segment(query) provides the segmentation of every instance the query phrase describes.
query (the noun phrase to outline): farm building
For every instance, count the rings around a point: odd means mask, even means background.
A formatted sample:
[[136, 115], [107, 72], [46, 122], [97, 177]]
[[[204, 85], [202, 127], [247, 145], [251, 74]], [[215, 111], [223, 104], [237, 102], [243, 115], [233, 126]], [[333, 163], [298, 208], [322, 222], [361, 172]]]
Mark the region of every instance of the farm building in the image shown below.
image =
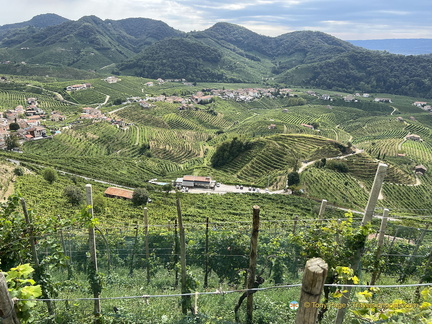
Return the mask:
[[419, 135], [414, 134], [410, 134], [405, 137], [407, 140], [420, 141], [422, 142], [423, 141]]
[[374, 101], [377, 102], [388, 103], [392, 103], [392, 100], [389, 98], [375, 98]]
[[416, 174], [420, 175], [424, 175], [426, 173], [427, 169], [425, 166], [421, 165], [416, 165], [418, 166], [415, 166], [414, 170]]
[[197, 176], [187, 175], [182, 178], [178, 178], [176, 181], [176, 186], [183, 187], [187, 187], [194, 188], [192, 187], [210, 188], [214, 187], [216, 181], [212, 180], [211, 177], [201, 176]]
[[107, 197], [113, 198], [132, 199], [133, 191], [131, 190], [124, 189], [122, 188], [110, 187], [105, 190], [104, 195]]

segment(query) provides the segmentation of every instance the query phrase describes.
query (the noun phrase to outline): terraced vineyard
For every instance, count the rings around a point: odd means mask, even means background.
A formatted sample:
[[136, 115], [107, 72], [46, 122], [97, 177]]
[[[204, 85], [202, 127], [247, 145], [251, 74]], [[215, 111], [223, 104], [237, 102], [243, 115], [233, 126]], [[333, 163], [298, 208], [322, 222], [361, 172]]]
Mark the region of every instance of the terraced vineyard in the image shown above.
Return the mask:
[[38, 93], [15, 91], [10, 91], [0, 90], [0, 108], [3, 110], [11, 109], [13, 110], [16, 106], [20, 105], [25, 107], [27, 104], [27, 98], [34, 97], [38, 97], [38, 103], [40, 108], [49, 112], [55, 110], [61, 110], [66, 107], [71, 106], [68, 104], [55, 99], [53, 95], [46, 92], [44, 93]]
[[[328, 198], [328, 191], [332, 192], [332, 202], [341, 206], [360, 207], [364, 205], [378, 162], [384, 162], [390, 165], [381, 206], [428, 209], [428, 203], [415, 197], [419, 195], [427, 196], [432, 189], [428, 174], [417, 180], [413, 172], [414, 166], [421, 164], [428, 169], [432, 167], [432, 138], [430, 114], [412, 105], [413, 98], [395, 96], [394, 105], [372, 103], [373, 99], [361, 98], [361, 102], [345, 103], [339, 98], [332, 102], [320, 100], [305, 93], [305, 89], [294, 89], [295, 98], [267, 98], [245, 102], [216, 98], [207, 105], [195, 105], [187, 110], [179, 109], [180, 104], [160, 101], [151, 103], [150, 108], [143, 108], [137, 103], [112, 105], [127, 98], [166, 95], [182, 96], [186, 99], [204, 87], [217, 89], [217, 85], [189, 86], [171, 82], [150, 87], [145, 84], [152, 80], [130, 77], [121, 77], [121, 81], [110, 84], [100, 79], [45, 83], [34, 83], [42, 109], [63, 111], [67, 116], [67, 121], [62, 123], [47, 121], [42, 123], [53, 129], [60, 129], [61, 133], [51, 139], [25, 142], [19, 159], [69, 171], [132, 186], [139, 186], [151, 178], [169, 181], [186, 174], [208, 175], [220, 182], [282, 189], [285, 185], [288, 173], [298, 168], [301, 163], [346, 156], [335, 160], [347, 166], [348, 173], [312, 164], [301, 174], [299, 189], [303, 189], [304, 195], [316, 199]], [[211, 167], [211, 159], [220, 144], [236, 137], [251, 143], [251, 147], [223, 166], [216, 168]], [[125, 122], [122, 126], [107, 122], [75, 122], [82, 106], [97, 105], [108, 99], [107, 104], [100, 108], [107, 116]], [[82, 105], [68, 105], [54, 99], [52, 91], [66, 94], [64, 90], [67, 85], [89, 82], [93, 87], [87, 90], [71, 92], [69, 98]], [[11, 108], [19, 104], [25, 105], [25, 100], [30, 93], [2, 90], [0, 94], [0, 106]], [[407, 134], [418, 134], [423, 141], [405, 140]], [[363, 150], [362, 154], [349, 155], [352, 144], [356, 150]], [[308, 128], [304, 124], [314, 124], [317, 129]], [[399, 202], [405, 194], [409, 201]], [[234, 89], [243, 85], [232, 85]], [[226, 89], [231, 85], [223, 84]]]

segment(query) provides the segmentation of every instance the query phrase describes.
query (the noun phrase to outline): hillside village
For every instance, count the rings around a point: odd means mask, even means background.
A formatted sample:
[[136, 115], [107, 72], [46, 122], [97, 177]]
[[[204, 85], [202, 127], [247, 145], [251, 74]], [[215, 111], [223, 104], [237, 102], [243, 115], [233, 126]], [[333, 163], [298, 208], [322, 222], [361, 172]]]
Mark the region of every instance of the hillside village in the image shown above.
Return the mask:
[[[216, 97], [221, 99], [247, 103], [264, 98], [281, 98], [298, 97], [291, 88], [276, 88], [272, 87], [266, 88], [221, 89], [214, 88], [204, 89], [187, 96], [165, 95], [138, 97], [128, 97], [122, 104], [138, 103], [144, 109], [152, 109], [157, 101], [174, 104], [179, 104], [177, 110], [209, 110], [205, 105], [214, 101]], [[13, 134], [20, 142], [32, 140], [49, 139], [62, 131], [54, 127], [52, 131], [47, 128], [45, 121], [62, 122], [67, 118], [65, 114], [56, 110], [52, 111], [48, 114], [38, 107], [38, 98], [30, 97], [26, 99], [25, 105], [18, 105], [13, 109], [9, 109], [3, 112], [0, 118], [0, 148], [7, 149], [8, 147], [6, 140]], [[77, 120], [90, 120], [94, 122], [105, 121], [122, 128], [131, 125], [119, 118], [110, 118], [98, 108], [90, 107], [83, 107]], [[308, 90], [303, 93], [321, 100], [332, 102], [337, 99], [342, 99], [346, 102], [359, 102], [360, 98], [371, 98], [369, 93], [358, 93], [345, 95], [338, 95], [321, 94], [314, 91]], [[147, 82], [146, 87], [154, 87], [169, 82], [176, 82], [188, 86], [193, 85], [184, 79], [165, 79], [159, 78], [154, 82]], [[90, 83], [68, 85], [65, 90], [70, 92], [87, 90], [95, 87]], [[432, 106], [426, 102], [417, 101], [412, 104], [425, 111], [432, 112]], [[108, 83], [122, 82], [120, 78], [113, 76], [102, 79]], [[377, 97], [372, 100], [376, 102], [391, 103], [391, 98], [381, 98]], [[417, 141], [422, 141], [418, 135], [410, 134], [405, 139]], [[314, 130], [314, 125], [300, 123], [301, 126]], [[269, 124], [267, 129], [275, 129], [277, 124]], [[71, 120], [68, 126], [61, 126], [68, 128], [77, 121]], [[6, 77], [2, 76], [2, 81], [7, 81]], [[288, 113], [288, 109], [283, 109], [283, 113]], [[403, 117], [397, 117], [398, 120], [403, 121]], [[328, 108], [333, 109], [329, 104]]]

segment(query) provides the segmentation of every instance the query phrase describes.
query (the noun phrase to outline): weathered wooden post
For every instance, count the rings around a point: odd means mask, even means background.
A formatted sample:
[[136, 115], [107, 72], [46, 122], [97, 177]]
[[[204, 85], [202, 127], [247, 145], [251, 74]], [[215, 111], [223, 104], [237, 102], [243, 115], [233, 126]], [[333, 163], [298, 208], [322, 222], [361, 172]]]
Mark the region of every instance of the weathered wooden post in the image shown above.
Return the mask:
[[320, 222], [322, 222], [324, 218], [324, 215], [327, 204], [327, 200], [323, 199], [321, 204], [320, 207], [318, 218]]
[[175, 219], [174, 224], [174, 255], [173, 260], [175, 276], [175, 282], [174, 286], [176, 287], [178, 286], [179, 274], [177, 265], [179, 261], [180, 253], [180, 249], [179, 244], [180, 246], [178, 235], [178, 228], [177, 219]]
[[384, 237], [388, 219], [389, 211], [388, 209], [384, 209], [383, 216], [380, 227], [378, 238], [378, 246], [375, 254], [374, 269], [373, 273], [372, 273], [370, 285], [374, 285], [377, 280], [379, 272], [379, 260], [381, 256], [381, 252], [384, 241]]
[[[67, 256], [67, 251], [65, 242], [64, 237], [63, 230], [62, 232], [61, 226], [59, 230], [59, 231], [61, 243], [64, 255]], [[67, 267], [68, 279], [69, 281], [72, 277], [72, 270], [70, 260], [67, 261]], [[59, 215], [57, 215], [59, 221], [61, 224], [61, 216]]]
[[148, 211], [147, 207], [144, 207], [144, 222], [145, 240], [146, 260], [146, 267], [147, 283], [150, 283], [150, 262], [149, 243], [149, 232], [148, 215]]
[[16, 314], [14, 307], [14, 303], [10, 296], [6, 282], [4, 274], [0, 271], [0, 318], [2, 324], [21, 324]]
[[[186, 251], [185, 236], [185, 232], [182, 219], [181, 205], [179, 197], [177, 199], [177, 204], [178, 222], [180, 237], [180, 253], [181, 275], [181, 293], [186, 294], [190, 293], [190, 292], [187, 286], [186, 263]], [[182, 298], [182, 313], [187, 314], [188, 309], [191, 305], [191, 299], [189, 295], [183, 295]]]
[[208, 272], [209, 274], [208, 266], [209, 260], [208, 256], [209, 238], [209, 219], [207, 216], [206, 220], [206, 224], [205, 241], [205, 260], [204, 279], [204, 288], [207, 288], [208, 284]]
[[[98, 269], [96, 249], [96, 245], [95, 232], [94, 225], [90, 223], [88, 227], [89, 233], [89, 244], [91, 264], [90, 265], [90, 271], [93, 272], [93, 276], [94, 276], [93, 280], [96, 280]], [[92, 284], [93, 293], [94, 301], [94, 313], [97, 318], [99, 317], [101, 312], [100, 296], [100, 292], [101, 286]], [[89, 207], [88, 211], [92, 221], [94, 217], [93, 209], [92, 188], [92, 184], [86, 184], [86, 202]], [[98, 321], [98, 319], [95, 320]]]
[[[258, 244], [258, 239], [260, 219], [259, 217], [260, 211], [260, 207], [256, 205], [253, 208], [253, 223], [251, 237], [251, 246], [249, 268], [249, 275], [247, 289], [251, 289], [255, 287], [256, 275], [257, 254]], [[255, 294], [249, 292], [247, 299], [247, 324], [253, 324], [253, 295]]]
[[138, 223], [139, 222], [135, 221], [135, 232], [134, 243], [131, 255], [130, 266], [129, 276], [131, 276], [133, 275], [134, 265], [134, 259], [136, 252], [136, 251], [138, 244], [138, 234], [139, 230]]
[[[365, 210], [361, 225], [365, 225], [371, 222], [373, 215], [382, 187], [383, 183], [387, 170], [388, 166], [383, 163], [379, 163], [375, 176], [373, 184]], [[363, 248], [364, 244], [360, 244], [360, 247], [359, 247], [350, 263], [352, 268], [356, 274], [358, 273], [361, 257], [363, 253]], [[347, 309], [346, 307], [342, 307], [338, 309], [336, 317], [335, 324], [342, 324]], [[340, 304], [348, 304], [352, 288], [353, 287], [349, 286], [344, 288], [346, 291], [340, 300]]]
[[24, 198], [21, 198], [20, 200], [25, 218], [26, 223], [28, 227], [28, 229], [30, 236], [29, 240], [30, 240], [31, 249], [33, 261], [35, 268], [39, 268], [39, 261], [36, 248], [36, 240], [34, 236], [32, 220], [28, 212]]
[[[43, 271], [40, 267], [40, 265], [36, 248], [36, 239], [34, 235], [32, 220], [27, 208], [24, 198], [20, 200], [25, 218], [26, 223], [28, 227], [29, 233], [29, 237], [31, 248], [35, 272], [35, 281], [40, 281], [44, 275]], [[41, 284], [42, 294], [43, 298], [46, 299], [45, 302], [47, 306], [48, 311], [51, 316], [55, 314], [54, 304], [49, 298], [49, 293], [48, 295], [46, 284]]]
[[328, 265], [322, 258], [312, 258], [306, 262], [306, 264], [302, 283], [300, 299], [296, 317], [296, 324], [315, 324], [317, 318], [319, 307], [317, 308], [327, 275]]
[[293, 226], [293, 230], [292, 232], [295, 236], [296, 232], [297, 226], [299, 216], [297, 215], [296, 214], [294, 219]]
[[382, 187], [383, 182], [387, 171], [388, 165], [383, 163], [379, 163], [375, 176], [373, 184], [365, 210], [364, 216], [362, 221], [362, 225], [364, 225], [371, 221]]

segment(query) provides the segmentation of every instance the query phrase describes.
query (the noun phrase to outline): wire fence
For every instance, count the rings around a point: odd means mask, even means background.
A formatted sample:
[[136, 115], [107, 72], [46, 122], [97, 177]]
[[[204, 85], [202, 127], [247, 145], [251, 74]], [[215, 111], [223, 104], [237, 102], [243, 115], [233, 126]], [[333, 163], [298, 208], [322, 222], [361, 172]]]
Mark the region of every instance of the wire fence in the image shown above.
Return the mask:
[[[180, 256], [177, 239], [179, 227], [175, 223], [146, 225], [138, 224], [97, 229], [96, 238], [99, 270], [104, 276], [104, 287], [100, 298], [89, 297], [87, 272], [90, 260], [88, 230], [74, 227], [63, 227], [54, 232], [35, 237], [37, 252], [42, 262], [59, 252], [67, 256], [67, 264], [51, 273], [58, 289], [58, 296], [54, 298], [40, 298], [37, 302], [57, 302], [57, 316], [71, 316], [69, 323], [86, 323], [93, 314], [89, 302], [97, 299], [102, 302], [102, 315], [110, 317], [112, 322], [124, 323], [160, 323], [162, 319], [152, 318], [150, 313], [158, 313], [154, 308], [178, 309], [179, 298], [186, 296], [193, 297], [207, 316], [215, 316], [211, 303], [222, 303], [227, 310], [222, 318], [231, 318], [230, 312], [239, 296], [248, 290], [240, 289], [247, 274], [249, 255], [251, 227], [250, 222], [234, 222], [206, 222], [185, 224], [187, 262], [191, 272], [191, 279], [197, 282], [195, 289], [188, 293], [181, 293], [179, 286], [179, 271], [177, 267]], [[256, 298], [266, 307], [287, 306], [289, 302], [299, 298], [302, 273], [306, 258], [302, 253], [302, 248], [291, 239], [293, 234], [310, 230], [318, 226], [324, 228], [350, 220], [353, 227], [360, 227], [361, 218], [294, 219], [285, 221], [263, 221], [260, 225], [258, 271], [267, 280], [262, 287], [249, 290], [256, 293]], [[432, 239], [432, 231], [425, 227], [404, 226], [392, 221], [387, 227], [381, 260], [386, 266], [381, 268], [383, 281], [373, 287], [397, 292], [387, 294], [380, 302], [391, 303], [391, 298], [399, 296], [409, 299], [415, 294], [415, 289], [429, 287], [431, 283], [418, 283], [420, 272], [430, 254]], [[374, 256], [379, 229], [380, 217], [373, 220], [374, 230], [369, 236], [361, 266], [363, 273], [360, 284], [352, 286], [358, 290], [371, 288], [367, 281], [375, 261]], [[409, 270], [408, 280], [414, 283], [404, 284], [396, 283], [401, 275]], [[24, 235], [11, 243], [27, 245], [28, 235]], [[330, 284], [324, 286], [331, 290], [351, 286], [346, 284]], [[285, 307], [283, 312], [286, 323], [293, 323], [291, 314]], [[179, 317], [173, 315], [166, 323], [176, 323]], [[209, 274], [208, 283], [204, 290], [203, 283], [205, 275]], [[230, 300], [207, 299], [228, 296]], [[148, 309], [137, 311], [142, 302]], [[66, 266], [73, 268], [72, 275], [66, 270]], [[150, 279], [147, 283], [147, 272], [150, 268]], [[35, 322], [46, 323], [41, 318]], [[71, 315], [71, 308], [77, 314]], [[42, 303], [38, 303], [38, 307], [43, 308]]]

